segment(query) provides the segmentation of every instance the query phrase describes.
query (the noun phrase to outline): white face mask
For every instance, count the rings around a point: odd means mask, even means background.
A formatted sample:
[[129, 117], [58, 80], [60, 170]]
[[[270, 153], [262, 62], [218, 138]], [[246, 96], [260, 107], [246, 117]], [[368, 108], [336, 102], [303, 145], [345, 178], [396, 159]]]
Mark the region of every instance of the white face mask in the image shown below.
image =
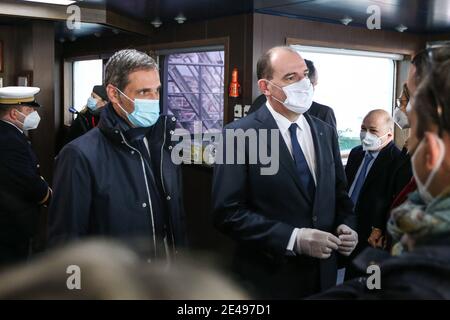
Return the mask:
[[22, 123], [24, 131], [33, 130], [37, 128], [39, 124], [41, 119], [37, 111], [35, 111], [31, 113], [27, 115], [26, 115], [20, 112], [18, 113], [22, 114], [25, 118], [24, 122]]
[[284, 102], [279, 100], [273, 96], [272, 97], [277, 101], [281, 103], [286, 106], [286, 108], [293, 112], [298, 114], [302, 114], [308, 111], [312, 104], [313, 100], [314, 90], [309, 78], [305, 78], [301, 80], [284, 87], [280, 87], [269, 81], [271, 84], [280, 89], [284, 92], [287, 98]]
[[413, 175], [414, 175], [417, 186], [418, 191], [423, 201], [427, 204], [431, 203], [435, 199], [428, 190], [435, 177], [439, 170], [444, 160], [446, 149], [445, 145], [441, 139], [438, 136], [437, 139], [440, 151], [440, 154], [437, 162], [430, 173], [424, 185], [417, 174], [417, 171], [415, 167], [415, 159], [418, 153], [418, 151], [423, 144], [424, 140], [419, 145], [411, 159]]
[[394, 118], [394, 122], [398, 125], [400, 129], [405, 129], [410, 128], [409, 121], [407, 115], [401, 109], [397, 108], [395, 108], [394, 115], [393, 120]]
[[360, 137], [362, 144], [363, 150], [366, 151], [378, 151], [383, 145], [383, 143], [382, 138], [388, 135], [389, 133], [386, 134], [380, 137], [376, 136], [376, 135], [369, 132], [363, 131], [360, 132]]

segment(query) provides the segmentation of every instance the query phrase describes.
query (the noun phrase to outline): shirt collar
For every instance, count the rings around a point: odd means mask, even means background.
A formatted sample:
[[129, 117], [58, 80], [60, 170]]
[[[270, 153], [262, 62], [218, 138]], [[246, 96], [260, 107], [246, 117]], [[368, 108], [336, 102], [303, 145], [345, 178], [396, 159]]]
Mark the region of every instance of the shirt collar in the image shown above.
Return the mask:
[[366, 151], [366, 154], [369, 153], [372, 155], [373, 160], [375, 160], [379, 154], [381, 152], [379, 151]]
[[6, 120], [0, 120], [1, 121], [5, 122], [6, 123], [11, 125], [21, 132], [22, 134], [24, 133], [23, 130], [22, 130], [14, 124]]
[[295, 122], [292, 122], [288, 119], [273, 109], [273, 108], [267, 100], [266, 105], [268, 109], [274, 118], [281, 132], [283, 133], [287, 132], [292, 124], [292, 123], [296, 123], [298, 126], [300, 130], [304, 130], [305, 124], [306, 119], [305, 119], [303, 115], [301, 114]]

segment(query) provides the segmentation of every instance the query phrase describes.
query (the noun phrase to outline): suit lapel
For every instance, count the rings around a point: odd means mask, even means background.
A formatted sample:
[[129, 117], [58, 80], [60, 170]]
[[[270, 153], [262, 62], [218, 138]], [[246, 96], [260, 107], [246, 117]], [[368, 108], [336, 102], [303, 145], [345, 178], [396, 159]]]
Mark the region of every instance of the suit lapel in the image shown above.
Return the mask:
[[350, 189], [355, 179], [357, 173], [362, 162], [364, 158], [365, 152], [364, 152], [361, 147], [361, 150], [358, 150], [355, 156], [356, 158], [355, 162], [351, 165], [353, 166], [348, 168], [349, 172], [348, 181], [348, 189]]
[[379, 155], [378, 156], [375, 160], [367, 176], [364, 184], [363, 189], [368, 185], [378, 176], [380, 171], [384, 170], [386, 162], [388, 162], [390, 157], [389, 157], [391, 149], [393, 142], [390, 142], [385, 148], [381, 150]]
[[321, 180], [322, 178], [322, 172], [326, 164], [323, 156], [322, 155], [322, 147], [321, 149], [322, 142], [319, 140], [323, 138], [324, 134], [321, 130], [319, 130], [309, 114], [304, 114], [304, 116], [310, 126], [314, 147], [315, 156], [316, 162], [315, 174], [316, 178], [316, 189], [314, 202], [318, 201], [321, 194], [322, 194], [320, 188], [324, 185]]
[[[312, 202], [312, 200], [300, 181], [294, 159], [291, 155], [283, 138], [281, 132], [279, 132], [279, 150], [272, 150], [271, 142], [268, 138], [268, 147], [272, 155], [279, 153], [279, 160], [282, 166], [288, 171], [289, 175], [294, 181], [300, 191], [305, 198], [310, 202]], [[275, 120], [268, 109], [266, 105], [262, 106], [256, 115], [256, 119], [263, 124], [262, 128], [270, 130], [279, 130]]]

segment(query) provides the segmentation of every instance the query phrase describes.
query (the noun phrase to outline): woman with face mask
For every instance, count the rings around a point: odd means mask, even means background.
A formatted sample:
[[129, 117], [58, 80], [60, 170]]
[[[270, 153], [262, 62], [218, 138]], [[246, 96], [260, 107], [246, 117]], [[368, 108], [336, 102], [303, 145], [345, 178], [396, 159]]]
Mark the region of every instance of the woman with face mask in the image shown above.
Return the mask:
[[108, 97], [104, 86], [97, 85], [94, 86], [90, 97], [89, 97], [85, 106], [81, 111], [76, 113], [77, 117], [73, 121], [68, 134], [67, 143], [75, 139], [84, 134], [93, 128], [95, 128], [99, 122], [102, 109], [106, 105], [108, 101]]

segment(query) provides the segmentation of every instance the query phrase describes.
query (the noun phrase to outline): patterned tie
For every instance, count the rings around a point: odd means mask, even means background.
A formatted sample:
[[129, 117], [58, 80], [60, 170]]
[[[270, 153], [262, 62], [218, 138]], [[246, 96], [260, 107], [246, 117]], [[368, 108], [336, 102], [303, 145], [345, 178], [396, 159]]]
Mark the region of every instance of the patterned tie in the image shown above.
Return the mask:
[[360, 192], [364, 184], [367, 173], [367, 170], [370, 163], [373, 159], [373, 155], [369, 152], [366, 152], [366, 154], [364, 160], [363, 166], [358, 177], [351, 195], [351, 198], [354, 204], [356, 205]]
[[298, 171], [300, 180], [304, 188], [308, 193], [312, 199], [314, 199], [315, 185], [313, 177], [308, 165], [304, 154], [297, 138], [297, 123], [292, 123], [289, 129], [291, 137], [292, 147], [292, 151], [297, 170]]

